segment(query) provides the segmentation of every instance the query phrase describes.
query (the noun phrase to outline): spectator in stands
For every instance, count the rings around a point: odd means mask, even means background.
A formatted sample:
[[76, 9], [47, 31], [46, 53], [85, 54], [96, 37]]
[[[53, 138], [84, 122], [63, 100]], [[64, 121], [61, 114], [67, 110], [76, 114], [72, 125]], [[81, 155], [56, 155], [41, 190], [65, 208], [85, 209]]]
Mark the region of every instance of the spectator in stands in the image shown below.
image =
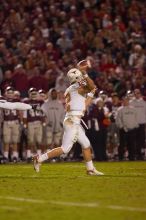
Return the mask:
[[65, 92], [66, 89], [68, 85], [66, 78], [67, 77], [63, 74], [61, 74], [57, 77], [56, 82], [55, 89], [59, 92]]
[[7, 86], [8, 87], [9, 86], [14, 87], [13, 78], [12, 80], [13, 75], [11, 70], [8, 70], [4, 72], [4, 76], [3, 80], [1, 84], [1, 91], [3, 95], [4, 93], [4, 92]]
[[65, 32], [66, 31], [62, 31], [61, 34], [60, 38], [58, 39], [56, 43], [57, 45], [61, 50], [62, 54], [66, 54], [64, 53], [66, 52], [71, 49], [72, 49], [73, 46], [72, 43], [71, 39], [69, 38]]
[[14, 85], [15, 89], [19, 91], [21, 93], [21, 97], [25, 97], [27, 96], [27, 92], [29, 87], [29, 84], [25, 69], [24, 69], [22, 64], [18, 64], [15, 68], [13, 78]]
[[141, 45], [137, 44], [134, 46], [134, 52], [130, 54], [129, 61], [129, 65], [134, 68], [137, 69], [142, 69], [145, 61], [146, 59], [145, 55], [142, 49]]
[[43, 75], [41, 75], [39, 67], [35, 66], [37, 67], [34, 67], [33, 76], [29, 81], [29, 88], [33, 87], [37, 89], [38, 90], [42, 89], [46, 91], [47, 91], [48, 87], [47, 89], [47, 83]]

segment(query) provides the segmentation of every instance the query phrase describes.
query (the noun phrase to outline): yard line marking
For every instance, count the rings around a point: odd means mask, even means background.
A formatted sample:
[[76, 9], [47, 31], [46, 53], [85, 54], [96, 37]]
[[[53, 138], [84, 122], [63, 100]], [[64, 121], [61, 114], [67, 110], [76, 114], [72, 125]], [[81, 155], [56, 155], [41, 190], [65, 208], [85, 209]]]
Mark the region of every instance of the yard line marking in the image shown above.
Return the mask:
[[50, 201], [50, 203], [57, 205], [73, 206], [86, 207], [97, 207], [100, 205], [97, 203], [85, 203], [71, 202], [56, 201]]
[[26, 202], [37, 203], [41, 204], [39, 203], [45, 203], [48, 201], [43, 200], [31, 199], [27, 198], [13, 197], [6, 197], [0, 196], [0, 198], [8, 200], [20, 201], [24, 202], [22, 201]]
[[106, 206], [107, 208], [117, 210], [124, 210], [127, 211], [125, 210], [130, 211], [135, 211], [146, 212], [146, 208], [132, 207], [128, 207], [113, 205], [109, 205], [111, 206]]
[[8, 210], [13, 211], [21, 211], [23, 209], [21, 208], [10, 206], [0, 206], [0, 209]]
[[25, 202], [36, 203], [41, 204], [45, 204], [47, 203], [56, 205], [71, 206], [86, 207], [93, 208], [97, 207], [95, 208], [105, 208], [115, 210], [120, 210], [131, 211], [146, 212], [146, 208], [144, 207], [145, 208], [137, 207], [129, 207], [124, 206], [112, 205], [103, 206], [98, 203], [90, 202], [91, 203], [74, 202], [57, 201], [49, 200], [43, 200], [27, 198], [15, 197], [8, 197], [0, 196], [1, 199], [11, 200]]

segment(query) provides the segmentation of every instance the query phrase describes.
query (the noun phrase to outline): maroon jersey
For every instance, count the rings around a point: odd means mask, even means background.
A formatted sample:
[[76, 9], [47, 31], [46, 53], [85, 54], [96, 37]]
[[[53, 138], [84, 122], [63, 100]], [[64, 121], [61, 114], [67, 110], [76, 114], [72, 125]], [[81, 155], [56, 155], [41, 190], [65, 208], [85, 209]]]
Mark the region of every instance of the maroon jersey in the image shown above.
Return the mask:
[[98, 108], [95, 104], [92, 104], [89, 108], [88, 113], [87, 111], [83, 119], [87, 124], [90, 130], [91, 129], [98, 130], [102, 128], [106, 128], [107, 127], [104, 123], [104, 121], [106, 118], [104, 108], [100, 108], [102, 109]]
[[[12, 121], [19, 120], [19, 116], [20, 117], [18, 113], [18, 110], [12, 109], [14, 110], [4, 109], [3, 112], [4, 121]], [[19, 100], [13, 99], [7, 99], [8, 102], [16, 102]]]
[[26, 103], [32, 106], [32, 109], [26, 111], [26, 115], [25, 117], [27, 118], [27, 122], [41, 121], [43, 122], [45, 116], [42, 109], [41, 108], [41, 107], [44, 102], [41, 100], [34, 100], [29, 99], [25, 100], [25, 102]]
[[111, 114], [110, 118], [111, 122], [115, 122], [116, 117], [118, 108], [122, 105], [121, 104], [120, 102], [116, 104], [112, 103], [110, 114], [111, 112]]

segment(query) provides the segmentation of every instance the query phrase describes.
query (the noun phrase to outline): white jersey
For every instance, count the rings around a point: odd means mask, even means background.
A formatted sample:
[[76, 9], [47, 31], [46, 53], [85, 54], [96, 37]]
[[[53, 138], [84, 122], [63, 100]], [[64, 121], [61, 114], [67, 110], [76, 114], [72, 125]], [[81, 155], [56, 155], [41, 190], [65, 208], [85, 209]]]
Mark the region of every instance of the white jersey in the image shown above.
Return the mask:
[[65, 95], [66, 97], [69, 93], [70, 100], [69, 98], [69, 103], [68, 103], [70, 106], [70, 111], [66, 113], [66, 116], [80, 115], [83, 116], [85, 111], [86, 105], [85, 107], [85, 103], [86, 97], [85, 97], [78, 93], [78, 90], [80, 86], [79, 83], [76, 83], [67, 88], [66, 92], [65, 90]]

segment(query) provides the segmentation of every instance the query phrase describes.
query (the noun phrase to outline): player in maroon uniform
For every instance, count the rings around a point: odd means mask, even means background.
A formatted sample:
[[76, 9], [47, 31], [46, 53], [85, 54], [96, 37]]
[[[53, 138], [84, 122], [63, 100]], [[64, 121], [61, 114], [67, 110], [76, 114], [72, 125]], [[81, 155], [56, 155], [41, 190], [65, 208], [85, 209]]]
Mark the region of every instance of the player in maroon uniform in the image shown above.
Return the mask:
[[[43, 131], [43, 124], [45, 121], [45, 116], [42, 110], [41, 111], [41, 106], [43, 103], [43, 101], [42, 100], [38, 100], [38, 93], [36, 89], [37, 88], [30, 88], [28, 92], [29, 96], [29, 100], [28, 98], [25, 102], [31, 105], [32, 107], [32, 109], [25, 111], [23, 117], [24, 127], [27, 128], [27, 137], [28, 143], [26, 157], [28, 161], [31, 161], [32, 152], [37, 150], [37, 153], [40, 154], [41, 152], [42, 135]], [[37, 149], [34, 148], [34, 146], [37, 146]]]
[[[3, 140], [4, 144], [3, 151], [4, 157], [6, 161], [9, 159], [9, 154], [10, 148], [11, 146], [12, 152], [11, 157], [13, 161], [17, 161], [18, 159], [18, 144], [20, 137], [20, 115], [18, 110], [14, 109], [10, 110], [11, 109], [3, 109]], [[5, 96], [6, 100], [10, 103], [13, 103], [19, 101], [14, 99], [14, 89], [10, 86], [5, 89]]]
[[110, 112], [109, 112], [111, 123], [108, 128], [107, 145], [107, 150], [108, 158], [111, 159], [117, 159], [118, 153], [119, 137], [119, 130], [116, 124], [115, 119], [116, 121], [117, 111], [118, 109], [121, 105], [121, 100], [119, 98], [118, 94], [115, 92], [111, 94], [111, 105], [109, 109]]
[[[45, 119], [43, 123], [43, 127], [42, 142], [42, 152], [45, 152], [47, 150], [46, 139], [46, 121]], [[38, 92], [38, 100], [41, 101], [42, 105], [47, 101], [48, 97], [48, 94], [44, 91], [46, 90], [40, 89]], [[41, 107], [42, 109], [42, 106]]]
[[41, 88], [38, 92], [38, 100], [43, 102], [42, 103], [42, 104], [47, 100], [47, 96], [46, 92], [42, 89]]
[[106, 106], [102, 98], [100, 97], [98, 97], [98, 98], [94, 100], [94, 102], [89, 108], [85, 115], [85, 117], [84, 119], [88, 126], [87, 135], [89, 139], [91, 142], [93, 148], [95, 160], [99, 161], [103, 161], [107, 160], [106, 149], [106, 143], [107, 133], [107, 129], [111, 122], [110, 123], [109, 114], [109, 110]]

